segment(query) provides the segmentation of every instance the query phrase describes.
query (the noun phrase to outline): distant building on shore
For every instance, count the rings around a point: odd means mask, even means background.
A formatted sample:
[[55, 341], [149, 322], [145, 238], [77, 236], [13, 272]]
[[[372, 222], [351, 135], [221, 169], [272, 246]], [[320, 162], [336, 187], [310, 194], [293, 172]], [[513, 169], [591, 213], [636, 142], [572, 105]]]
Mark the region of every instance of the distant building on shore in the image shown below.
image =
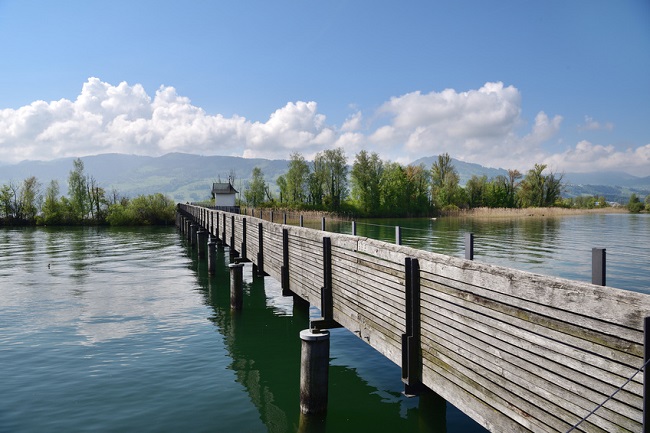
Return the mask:
[[214, 199], [214, 203], [215, 207], [234, 207], [236, 203], [236, 195], [238, 192], [232, 185], [230, 181], [226, 182], [227, 183], [217, 182], [213, 183], [212, 190], [212, 198]]

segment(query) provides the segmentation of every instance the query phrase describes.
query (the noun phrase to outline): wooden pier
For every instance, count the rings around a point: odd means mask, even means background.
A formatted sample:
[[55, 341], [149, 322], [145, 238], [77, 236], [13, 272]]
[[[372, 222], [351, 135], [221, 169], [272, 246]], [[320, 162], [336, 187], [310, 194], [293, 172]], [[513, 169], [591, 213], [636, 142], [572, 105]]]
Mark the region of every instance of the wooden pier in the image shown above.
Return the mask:
[[649, 357], [644, 353], [644, 321], [650, 313], [650, 295], [535, 274], [414, 249], [367, 238], [274, 223], [253, 217], [182, 204], [178, 205], [178, 225], [188, 233], [192, 222], [254, 264], [257, 272], [267, 274], [281, 282], [283, 289], [320, 308], [324, 317], [311, 323], [313, 328], [344, 326], [400, 367], [407, 392], [415, 394], [431, 389], [492, 432], [565, 432], [572, 431], [593, 432], [644, 432], [644, 371], [639, 371]]

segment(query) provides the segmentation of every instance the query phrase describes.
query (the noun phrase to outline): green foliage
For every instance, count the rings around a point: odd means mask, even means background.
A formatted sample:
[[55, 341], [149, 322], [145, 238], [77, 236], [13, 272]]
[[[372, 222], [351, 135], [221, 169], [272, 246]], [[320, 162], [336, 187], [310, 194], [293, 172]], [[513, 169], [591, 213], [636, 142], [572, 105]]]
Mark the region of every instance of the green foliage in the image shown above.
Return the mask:
[[556, 202], [560, 199], [563, 186], [562, 181], [562, 176], [556, 176], [553, 172], [545, 176], [543, 173], [547, 166], [544, 164], [535, 164], [534, 168], [529, 171], [521, 183], [518, 195], [522, 207], [545, 207], [554, 206]]
[[244, 195], [247, 205], [254, 207], [260, 206], [264, 201], [267, 187], [264, 179], [262, 170], [258, 167], [254, 167], [252, 174], [252, 179], [249, 184], [247, 189], [244, 193]]
[[378, 154], [374, 152], [369, 155], [367, 151], [363, 150], [356, 156], [351, 172], [351, 186], [352, 184], [351, 196], [357, 206], [363, 215], [375, 215], [379, 212], [381, 203], [381, 192], [380, 185], [384, 169], [384, 164], [379, 158]]
[[630, 197], [629, 201], [627, 205], [628, 210], [632, 213], [637, 213], [641, 212], [644, 208], [645, 207], [643, 203], [642, 203], [637, 195], [633, 193]]
[[458, 205], [460, 200], [459, 176], [452, 163], [451, 158], [448, 153], [438, 155], [438, 159], [433, 164], [431, 170], [432, 192], [432, 198], [434, 203], [437, 208], [442, 209], [450, 205]]
[[121, 202], [110, 205], [108, 211], [107, 220], [112, 226], [137, 225], [166, 225], [174, 223], [176, 209], [173, 201], [167, 197], [160, 193], [149, 195], [141, 195], [131, 200], [124, 199]]
[[315, 189], [321, 189], [323, 193], [322, 202], [328, 210], [336, 211], [340, 210], [342, 203], [346, 198], [348, 193], [348, 169], [345, 154], [342, 148], [326, 150], [317, 154], [314, 163], [314, 172], [317, 174], [313, 180], [322, 184]]
[[310, 171], [309, 166], [302, 155], [295, 151], [291, 156], [287, 172], [285, 177], [286, 181], [286, 194], [284, 198], [287, 203], [292, 204], [301, 204], [305, 202], [308, 188], [308, 180]]

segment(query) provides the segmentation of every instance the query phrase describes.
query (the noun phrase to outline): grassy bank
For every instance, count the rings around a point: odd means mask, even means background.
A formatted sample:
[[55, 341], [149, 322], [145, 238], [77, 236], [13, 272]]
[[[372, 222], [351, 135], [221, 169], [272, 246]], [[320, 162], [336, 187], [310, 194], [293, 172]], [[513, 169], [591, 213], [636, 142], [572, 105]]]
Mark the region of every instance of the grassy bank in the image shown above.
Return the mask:
[[594, 214], [629, 213], [626, 207], [612, 207], [592, 209], [575, 209], [555, 207], [548, 207], [546, 208], [477, 208], [444, 212], [440, 215], [444, 217], [466, 217], [489, 218], [506, 218], [535, 217], [539, 218], [546, 217], [553, 217], [577, 215]]

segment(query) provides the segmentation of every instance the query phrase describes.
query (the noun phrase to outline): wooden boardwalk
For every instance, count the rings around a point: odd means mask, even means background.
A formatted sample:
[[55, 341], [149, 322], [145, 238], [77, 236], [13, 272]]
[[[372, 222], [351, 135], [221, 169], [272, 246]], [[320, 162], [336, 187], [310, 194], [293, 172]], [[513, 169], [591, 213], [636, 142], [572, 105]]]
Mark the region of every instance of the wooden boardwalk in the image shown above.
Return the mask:
[[258, 218], [180, 204], [179, 224], [195, 223], [221, 239], [254, 265], [282, 283], [283, 288], [321, 308], [323, 320], [315, 324], [324, 328], [333, 323], [342, 325], [402, 368], [402, 375], [408, 389], [417, 390], [421, 384], [434, 391], [492, 432], [566, 432], [632, 378], [620, 391], [574, 430], [586, 432], [643, 432], [644, 372], [635, 374], [644, 363], [644, 320], [650, 313], [650, 295], [535, 274], [428, 252], [366, 238], [268, 222]]

